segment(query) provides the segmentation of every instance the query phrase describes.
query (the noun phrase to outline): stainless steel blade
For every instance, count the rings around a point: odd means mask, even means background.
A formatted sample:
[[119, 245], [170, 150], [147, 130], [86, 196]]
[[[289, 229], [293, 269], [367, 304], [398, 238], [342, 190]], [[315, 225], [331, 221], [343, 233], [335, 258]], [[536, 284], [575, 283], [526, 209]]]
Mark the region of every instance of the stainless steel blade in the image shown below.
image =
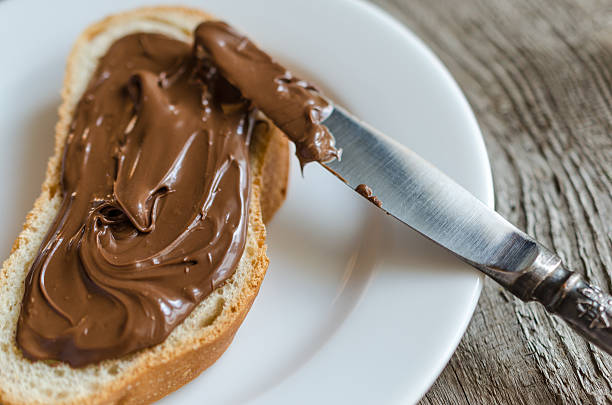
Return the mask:
[[540, 301], [551, 311], [560, 315], [582, 334], [612, 353], [612, 298], [602, 293], [600, 289], [587, 284], [579, 274], [567, 271], [558, 257], [504, 219], [439, 170], [410, 150], [349, 114], [337, 106], [324, 123], [335, 137], [337, 147], [342, 148], [342, 159], [323, 164], [353, 189], [362, 184], [368, 185], [382, 203], [382, 209], [490, 276], [522, 299]]
[[324, 124], [330, 129], [342, 151], [342, 161], [333, 161], [325, 165], [345, 179], [347, 184], [354, 189], [360, 184], [367, 184], [382, 203], [382, 209], [406, 224], [475, 265], [491, 266], [513, 272], [532, 262], [538, 251], [535, 241], [512, 225], [428, 162], [409, 149], [405, 147], [337, 107]]

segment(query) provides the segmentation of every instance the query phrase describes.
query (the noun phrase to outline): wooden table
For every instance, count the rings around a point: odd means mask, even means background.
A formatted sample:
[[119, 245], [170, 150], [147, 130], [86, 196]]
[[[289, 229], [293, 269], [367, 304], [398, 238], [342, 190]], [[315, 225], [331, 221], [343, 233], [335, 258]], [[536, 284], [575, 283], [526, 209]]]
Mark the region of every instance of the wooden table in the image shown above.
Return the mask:
[[[468, 98], [483, 132], [493, 170], [497, 211], [560, 254], [570, 268], [586, 275], [589, 280], [610, 289], [612, 266], [612, 0], [372, 0], [405, 24], [425, 41], [444, 62]], [[612, 358], [578, 337], [561, 321], [550, 316], [539, 305], [522, 303], [488, 279], [471, 323], [456, 352], [439, 378], [422, 400], [421, 404], [612, 404]]]

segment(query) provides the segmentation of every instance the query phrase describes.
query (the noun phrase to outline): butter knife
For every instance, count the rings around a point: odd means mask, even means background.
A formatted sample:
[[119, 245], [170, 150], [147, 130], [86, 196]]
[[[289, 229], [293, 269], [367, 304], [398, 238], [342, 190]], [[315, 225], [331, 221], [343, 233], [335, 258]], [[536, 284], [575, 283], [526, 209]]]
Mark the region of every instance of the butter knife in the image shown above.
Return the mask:
[[612, 297], [588, 282], [578, 273], [568, 270], [557, 255], [514, 226], [432, 165], [407, 148], [353, 116], [340, 107], [335, 106], [333, 112], [323, 123], [335, 137], [337, 146], [342, 149], [341, 159], [322, 164], [351, 188], [358, 189], [363, 196], [371, 189], [373, 196], [368, 198], [386, 212], [453, 253], [491, 278], [524, 301], [536, 301], [545, 306], [548, 311], [559, 316], [580, 334], [612, 355]]

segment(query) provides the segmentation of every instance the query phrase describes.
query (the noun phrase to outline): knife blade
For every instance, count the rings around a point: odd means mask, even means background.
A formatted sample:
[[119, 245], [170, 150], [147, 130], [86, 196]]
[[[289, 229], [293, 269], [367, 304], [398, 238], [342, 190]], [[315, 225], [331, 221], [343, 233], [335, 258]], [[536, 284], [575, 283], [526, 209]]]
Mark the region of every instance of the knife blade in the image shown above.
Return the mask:
[[587, 283], [581, 275], [567, 270], [559, 257], [513, 225], [435, 167], [412, 151], [353, 116], [339, 106], [335, 106], [331, 114], [322, 122], [334, 136], [338, 148], [342, 149], [341, 159], [321, 164], [353, 189], [370, 189], [380, 202], [381, 209], [453, 253], [463, 260], [485, 273], [524, 301], [539, 301], [551, 312], [560, 316], [582, 335], [612, 355], [612, 298], [597, 287]]

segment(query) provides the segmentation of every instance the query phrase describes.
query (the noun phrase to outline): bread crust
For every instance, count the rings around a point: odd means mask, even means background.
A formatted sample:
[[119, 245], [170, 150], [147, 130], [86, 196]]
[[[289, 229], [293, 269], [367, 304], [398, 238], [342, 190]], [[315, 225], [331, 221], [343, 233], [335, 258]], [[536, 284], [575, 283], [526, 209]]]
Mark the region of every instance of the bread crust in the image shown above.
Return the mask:
[[279, 129], [274, 129], [272, 135], [268, 148], [264, 162], [262, 175], [263, 177], [262, 185], [263, 191], [262, 193], [261, 206], [263, 221], [266, 225], [271, 221], [277, 211], [286, 199], [289, 177], [290, 152], [288, 139]]
[[[143, 357], [127, 376], [122, 376], [89, 396], [50, 401], [57, 404], [138, 404], [149, 403], [161, 398], [190, 381], [215, 362], [228, 347], [250, 308], [258, 292], [269, 262], [266, 253], [264, 222], [269, 221], [285, 199], [287, 187], [289, 164], [289, 149], [285, 136], [270, 123], [269, 130], [255, 135], [250, 146], [252, 175], [251, 198], [249, 209], [249, 231], [255, 235], [257, 243], [250, 257], [254, 258], [246, 283], [227, 311], [223, 311], [215, 320], [210, 331], [169, 352], [161, 352], [161, 356], [145, 355], [149, 348], [135, 354]], [[49, 160], [41, 193], [27, 217], [22, 231], [15, 241], [10, 256], [4, 264], [0, 273], [0, 286], [8, 281], [8, 272], [18, 265], [33, 247], [38, 248], [41, 239], [49, 225], [49, 220], [41, 219], [54, 203], [57, 205], [60, 189], [61, 163], [65, 140], [72, 117], [72, 108], [67, 101], [73, 92], [72, 79], [80, 46], [90, 41], [112, 24], [137, 17], [144, 17], [164, 20], [159, 16], [168, 13], [177, 13], [200, 20], [213, 19], [211, 15], [199, 10], [181, 7], [152, 7], [128, 11], [108, 17], [88, 27], [78, 38], [68, 59], [62, 94], [63, 102], [59, 109], [59, 120], [56, 126], [54, 155]], [[28, 399], [13, 396], [0, 385], [0, 404], [15, 405], [33, 403]], [[21, 286], [20, 297], [25, 287]], [[16, 328], [16, 319], [11, 327]], [[24, 271], [29, 271], [29, 263]]]

